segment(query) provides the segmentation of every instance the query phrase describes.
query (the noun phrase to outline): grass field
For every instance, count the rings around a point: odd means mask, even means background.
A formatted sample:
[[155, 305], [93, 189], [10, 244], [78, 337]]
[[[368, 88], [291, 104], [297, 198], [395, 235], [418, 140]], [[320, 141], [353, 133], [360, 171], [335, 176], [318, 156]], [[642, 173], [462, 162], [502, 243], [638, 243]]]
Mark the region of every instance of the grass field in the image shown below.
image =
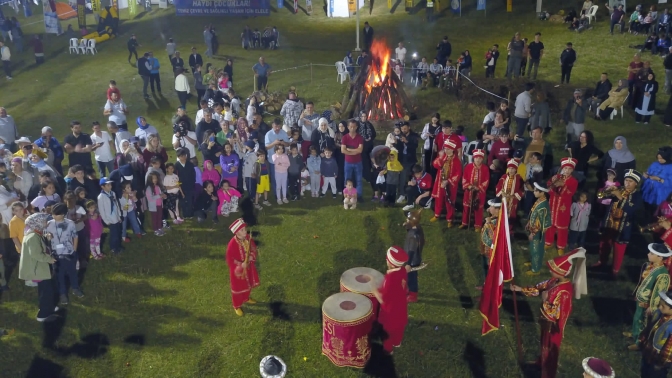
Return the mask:
[[[252, 227], [260, 246], [261, 287], [253, 293], [259, 304], [248, 307], [246, 316], [239, 318], [232, 312], [224, 250], [230, 236], [227, 219], [214, 231], [190, 223], [177, 227], [164, 238], [147, 237], [133, 242], [121, 256], [91, 263], [83, 277], [84, 300], [73, 299], [60, 322], [45, 327], [35, 322], [37, 294], [12, 277], [12, 291], [1, 296], [0, 327], [16, 330], [13, 335], [0, 338], [2, 377], [256, 377], [261, 357], [275, 353], [289, 363], [289, 377], [360, 377], [363, 371], [335, 368], [321, 353], [321, 305], [325, 298], [338, 291], [341, 272], [358, 265], [384, 270], [384, 251], [389, 245], [403, 243], [402, 211], [365, 203], [355, 211], [344, 211], [337, 200], [310, 198], [300, 202], [268, 208], [257, 215], [258, 226]], [[354, 47], [354, 20], [331, 20], [321, 15], [290, 14], [287, 9], [275, 10], [270, 18], [175, 18], [173, 9], [154, 11], [123, 22], [123, 36], [98, 46], [98, 56], [68, 55], [66, 38], [46, 37], [47, 63], [35, 68], [32, 53], [14, 54], [15, 72], [11, 83], [0, 78], [0, 102], [18, 122], [21, 133], [36, 138], [42, 125], [51, 125], [61, 140], [74, 118], [86, 125], [101, 120], [107, 82], [115, 78], [130, 109], [129, 121], [142, 114], [166, 136], [170, 134], [170, 118], [178, 103], [164, 51], [166, 40], [172, 36], [183, 53], [193, 44], [203, 53], [202, 25], [211, 22], [218, 27], [221, 55], [212, 61], [222, 67], [225, 57], [234, 57], [236, 90], [245, 96], [252, 87], [252, 66], [261, 53], [276, 70], [313, 63], [333, 66], [281, 71], [270, 77], [270, 90], [284, 90], [295, 85], [301, 98], [313, 101], [318, 111], [341, 99], [343, 89], [335, 80], [333, 63]], [[420, 273], [420, 302], [409, 307], [410, 320], [402, 348], [375, 366], [388, 368], [382, 376], [419, 377], [531, 377], [517, 365], [512, 300], [505, 296], [502, 330], [481, 338], [476, 286], [482, 278], [476, 233], [445, 229], [445, 224], [428, 224], [429, 211], [424, 216], [427, 241], [423, 258], [431, 265]], [[488, 9], [488, 15], [466, 9], [461, 19], [446, 13], [434, 24], [424, 22], [424, 14], [406, 15], [402, 9], [391, 15], [382, 1], [363, 17], [391, 45], [404, 40], [409, 51], [431, 56], [442, 35], [448, 35], [455, 53], [468, 48], [474, 56], [474, 76], [483, 76], [482, 55], [494, 42], [504, 46], [516, 30], [528, 37], [541, 30], [547, 51], [538, 74], [549, 90], [559, 81], [558, 57], [566, 42], [572, 41], [580, 57], [572, 74], [572, 87], [593, 87], [602, 71], [608, 72], [613, 83], [624, 76], [634, 50], [627, 45], [642, 43], [642, 36], [608, 36], [605, 11], [601, 9], [594, 29], [580, 34], [567, 31], [565, 26], [536, 20], [531, 2], [528, 11], [509, 15], [500, 8]], [[560, 377], [580, 377], [580, 361], [588, 355], [609, 360], [620, 378], [638, 376], [639, 355], [625, 351], [626, 342], [619, 336], [630, 324], [635, 304], [628, 300], [644, 258], [642, 238], [631, 244], [620, 280], [613, 282], [594, 272], [589, 276], [589, 296], [574, 302], [574, 311], [566, 329], [561, 358]], [[654, 160], [656, 148], [670, 142], [672, 134], [656, 116], [650, 125], [635, 124], [632, 113], [611, 122], [586, 121], [601, 148], [608, 151], [615, 135], [624, 135], [642, 170]], [[484, 105], [461, 100], [433, 89], [423, 91], [409, 88], [421, 119], [412, 125], [418, 133], [430, 114], [438, 110], [444, 117], [467, 127], [467, 136], [472, 139], [485, 113]], [[141, 84], [135, 68], [127, 63], [125, 43], [131, 32], [137, 34], [142, 51], [153, 50], [161, 62], [165, 98], [142, 99]], [[242, 51], [238, 36], [245, 24], [260, 28], [275, 24], [281, 32], [281, 48], [276, 51]], [[532, 359], [538, 354], [537, 299], [518, 299], [525, 359]], [[518, 238], [514, 253], [518, 285], [536, 282], [522, 275], [526, 252], [519, 248], [527, 243]], [[556, 159], [563, 155], [564, 127], [555, 119], [556, 130], [549, 138], [556, 146]], [[662, 81], [662, 59], [652, 56], [652, 65]], [[588, 250], [594, 262], [596, 238], [591, 234]], [[38, 23], [24, 28], [28, 35], [42, 30]], [[658, 95], [658, 109], [664, 109], [668, 96]], [[192, 100], [187, 109], [192, 116], [197, 106]], [[501, 58], [497, 74], [503, 75], [505, 63]], [[392, 124], [378, 124], [379, 131], [388, 130]]]

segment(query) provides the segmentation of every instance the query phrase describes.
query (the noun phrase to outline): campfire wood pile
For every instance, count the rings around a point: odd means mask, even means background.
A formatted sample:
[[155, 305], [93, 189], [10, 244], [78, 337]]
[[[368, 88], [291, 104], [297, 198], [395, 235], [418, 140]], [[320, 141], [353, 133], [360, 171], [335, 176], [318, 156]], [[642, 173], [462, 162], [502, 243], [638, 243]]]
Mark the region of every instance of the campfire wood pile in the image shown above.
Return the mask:
[[384, 41], [374, 40], [371, 49], [371, 64], [361, 68], [359, 73], [351, 80], [344, 93], [342, 104], [343, 114], [349, 118], [363, 111], [367, 112], [369, 119], [377, 121], [394, 120], [400, 119], [409, 120], [414, 108], [404, 89], [403, 84], [392, 68], [390, 58], [390, 52]]

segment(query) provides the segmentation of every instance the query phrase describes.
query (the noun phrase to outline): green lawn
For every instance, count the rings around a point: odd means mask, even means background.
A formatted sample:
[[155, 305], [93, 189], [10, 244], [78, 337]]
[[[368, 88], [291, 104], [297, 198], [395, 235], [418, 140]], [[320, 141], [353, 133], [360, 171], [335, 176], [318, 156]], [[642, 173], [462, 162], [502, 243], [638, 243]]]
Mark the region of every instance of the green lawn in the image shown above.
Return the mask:
[[[16, 330], [13, 335], [1, 338], [0, 362], [4, 377], [257, 377], [260, 358], [273, 353], [287, 361], [291, 377], [362, 377], [361, 371], [335, 368], [321, 353], [321, 305], [325, 298], [338, 291], [341, 272], [359, 265], [384, 270], [384, 250], [390, 245], [403, 243], [402, 211], [365, 203], [355, 211], [344, 211], [337, 200], [311, 198], [279, 208], [276, 204], [258, 214], [258, 225], [253, 228], [260, 247], [261, 286], [253, 294], [260, 304], [250, 307], [243, 319], [232, 312], [224, 250], [231, 235], [226, 227], [234, 218], [225, 219], [215, 232], [190, 223], [175, 228], [165, 238], [147, 237], [128, 245], [124, 255], [90, 263], [82, 284], [86, 299], [72, 299], [62, 322], [45, 328], [34, 321], [37, 293], [13, 277], [12, 291], [1, 297], [0, 327]], [[212, 62], [221, 67], [224, 56], [235, 58], [235, 89], [244, 96], [252, 89], [251, 67], [261, 53], [277, 71], [310, 63], [331, 65], [277, 72], [270, 80], [270, 90], [284, 90], [295, 85], [301, 98], [313, 101], [318, 111], [341, 99], [344, 89], [336, 81], [333, 63], [354, 47], [354, 20], [331, 20], [321, 15], [292, 15], [285, 9], [272, 13], [271, 18], [175, 18], [173, 10], [155, 10], [123, 22], [124, 36], [98, 45], [98, 56], [68, 55], [66, 38], [46, 37], [47, 64], [34, 67], [32, 53], [14, 54], [16, 69], [11, 83], [0, 78], [0, 102], [16, 119], [22, 133], [36, 138], [42, 125], [51, 125], [61, 140], [71, 120], [77, 119], [86, 125], [95, 120], [101, 121], [107, 82], [115, 78], [131, 111], [130, 120], [142, 114], [166, 136], [170, 134], [170, 118], [179, 101], [172, 91], [172, 76], [163, 50], [168, 37], [173, 37], [184, 55], [193, 44], [203, 53], [202, 25], [212, 22], [218, 29], [222, 55]], [[512, 301], [507, 297], [502, 308], [503, 330], [481, 338], [481, 318], [477, 310], [479, 293], [473, 288], [482, 278], [476, 234], [426, 222], [431, 212], [424, 213], [427, 242], [423, 258], [431, 265], [420, 273], [420, 302], [409, 307], [410, 320], [402, 348], [394, 354], [394, 368], [401, 377], [519, 377], [525, 374], [517, 365]], [[390, 16], [385, 2], [375, 4], [373, 14], [363, 16], [391, 46], [403, 39], [409, 51], [431, 56], [442, 35], [449, 35], [455, 53], [468, 48], [474, 56], [474, 77], [483, 77], [483, 52], [495, 42], [504, 48], [515, 30], [528, 37], [541, 30], [547, 53], [538, 72], [545, 87], [563, 104], [572, 87], [592, 88], [603, 70], [609, 73], [613, 82], [626, 75], [626, 67], [634, 51], [627, 45], [642, 43], [643, 37], [608, 35], [605, 11], [601, 8], [595, 29], [578, 35], [561, 25], [537, 21], [532, 11], [511, 15], [490, 8], [487, 14], [465, 10], [462, 19], [447, 14], [432, 25], [424, 22], [424, 11], [410, 17], [401, 10]], [[561, 357], [560, 377], [580, 377], [582, 358], [596, 355], [611, 362], [619, 377], [637, 377], [639, 356], [625, 351], [626, 343], [619, 334], [628, 327], [635, 304], [627, 299], [634, 288], [644, 245], [642, 240], [632, 245], [621, 280], [613, 282], [591, 273], [589, 295], [574, 303], [575, 309], [567, 327]], [[635, 124], [631, 113], [612, 122], [587, 122], [601, 148], [607, 151], [616, 135], [624, 135], [643, 170], [653, 161], [656, 148], [669, 142], [672, 134], [656, 116], [650, 125]], [[431, 112], [440, 111], [443, 117], [465, 127], [471, 140], [485, 115], [485, 106], [431, 90], [408, 89], [419, 108], [414, 128], [418, 133]], [[131, 32], [137, 35], [143, 51], [152, 49], [161, 61], [165, 97], [144, 101], [136, 69], [127, 63], [125, 43]], [[258, 28], [275, 24], [281, 32], [281, 48], [276, 51], [247, 51], [240, 49], [239, 34], [245, 24]], [[537, 299], [519, 299], [525, 359], [533, 359], [538, 352]], [[554, 89], [560, 74], [557, 59], [566, 42], [573, 41], [579, 57], [570, 88]], [[526, 252], [519, 248], [527, 243], [517, 241], [514, 253], [518, 285], [537, 282], [522, 275]], [[563, 126], [556, 119], [550, 140], [559, 148], [564, 141]], [[663, 80], [662, 58], [651, 57], [654, 69]], [[595, 261], [595, 237], [589, 238], [590, 259]], [[40, 24], [25, 27], [26, 34], [42, 31]], [[660, 94], [657, 107], [664, 109], [668, 97]], [[192, 99], [187, 108], [192, 117], [197, 105]], [[384, 135], [392, 124], [376, 125]], [[504, 59], [500, 59], [498, 77], [504, 73]], [[564, 155], [560, 148], [555, 149], [556, 159]]]

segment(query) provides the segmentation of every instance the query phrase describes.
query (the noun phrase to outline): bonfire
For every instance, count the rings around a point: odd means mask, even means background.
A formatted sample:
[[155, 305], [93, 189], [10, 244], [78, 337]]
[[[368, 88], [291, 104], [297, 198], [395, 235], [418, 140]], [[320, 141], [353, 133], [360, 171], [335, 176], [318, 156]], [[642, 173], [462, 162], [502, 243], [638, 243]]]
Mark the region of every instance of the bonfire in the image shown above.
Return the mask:
[[384, 40], [374, 40], [370, 50], [371, 64], [361, 68], [359, 73], [352, 79], [344, 94], [343, 102], [346, 115], [351, 117], [361, 111], [365, 111], [371, 120], [379, 121], [403, 119], [408, 120], [412, 109], [412, 104], [404, 90], [402, 82], [392, 68], [390, 51]]

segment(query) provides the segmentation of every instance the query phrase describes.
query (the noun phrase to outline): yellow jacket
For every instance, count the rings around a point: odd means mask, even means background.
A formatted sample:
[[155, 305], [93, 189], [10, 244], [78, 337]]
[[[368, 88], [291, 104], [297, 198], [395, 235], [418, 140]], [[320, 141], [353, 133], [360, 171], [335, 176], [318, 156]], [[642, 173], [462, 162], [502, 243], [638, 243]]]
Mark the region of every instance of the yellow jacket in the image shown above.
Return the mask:
[[605, 110], [608, 106], [614, 109], [619, 108], [624, 104], [629, 92], [626, 88], [624, 88], [617, 92], [614, 88], [609, 93], [609, 97], [598, 107], [602, 110]]

